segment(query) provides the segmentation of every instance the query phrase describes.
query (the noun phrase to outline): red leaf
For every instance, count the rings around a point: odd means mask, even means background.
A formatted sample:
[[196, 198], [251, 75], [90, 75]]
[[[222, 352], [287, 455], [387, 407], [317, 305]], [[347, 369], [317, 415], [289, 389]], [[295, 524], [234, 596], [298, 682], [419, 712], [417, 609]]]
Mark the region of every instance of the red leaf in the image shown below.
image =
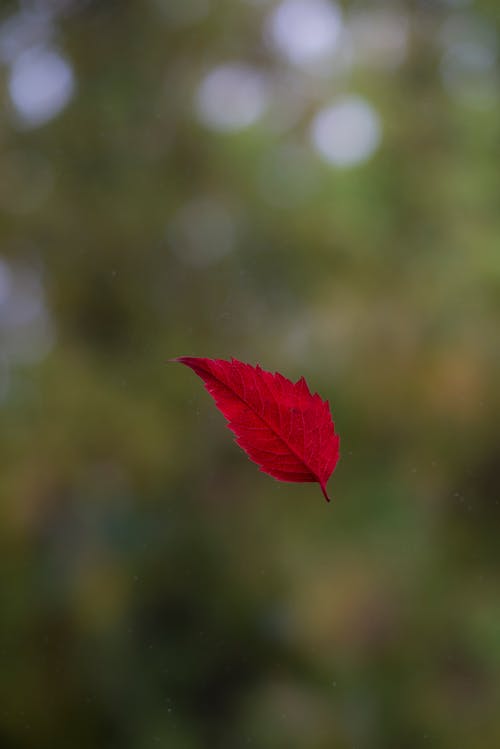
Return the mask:
[[231, 358], [230, 361], [197, 357], [180, 357], [173, 360], [188, 366], [204, 381], [205, 387], [214, 399], [217, 406], [229, 422], [228, 426], [236, 436], [236, 442], [259, 467], [264, 472], [281, 481], [296, 482], [318, 482], [327, 501], [326, 484], [336, 465], [339, 455], [339, 437], [335, 432], [328, 401], [322, 401], [318, 394], [311, 395], [304, 377], [294, 383], [278, 373], [272, 373]]

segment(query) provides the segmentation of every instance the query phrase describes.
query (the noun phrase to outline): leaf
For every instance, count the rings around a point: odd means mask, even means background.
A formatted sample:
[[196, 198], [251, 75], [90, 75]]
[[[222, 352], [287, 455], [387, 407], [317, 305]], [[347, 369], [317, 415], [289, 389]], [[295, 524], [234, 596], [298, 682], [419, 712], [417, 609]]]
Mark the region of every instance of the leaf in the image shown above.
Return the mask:
[[217, 406], [226, 418], [229, 426], [236, 436], [236, 442], [259, 467], [264, 472], [281, 481], [296, 482], [318, 482], [327, 501], [331, 501], [326, 490], [326, 484], [336, 465], [339, 455], [339, 437], [335, 432], [328, 401], [322, 401], [318, 394], [311, 395], [304, 377], [294, 383], [279, 373], [272, 373], [234, 359], [226, 360], [184, 356], [173, 360], [189, 367], [204, 381], [205, 387], [214, 399]]

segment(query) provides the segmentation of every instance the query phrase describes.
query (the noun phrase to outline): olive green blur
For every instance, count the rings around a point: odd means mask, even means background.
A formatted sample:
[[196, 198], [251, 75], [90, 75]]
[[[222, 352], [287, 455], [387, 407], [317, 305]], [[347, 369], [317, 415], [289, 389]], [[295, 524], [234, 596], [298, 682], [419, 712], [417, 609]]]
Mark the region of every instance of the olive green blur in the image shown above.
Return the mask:
[[[1, 3], [0, 16], [0, 745], [6, 749], [416, 749], [497, 749], [500, 745], [500, 118], [499, 9], [496, 1], [341, 2], [345, 49], [322, 66], [293, 64], [270, 37], [269, 18], [279, 3], [272, 0], [34, 0]], [[305, 375], [311, 389], [330, 401], [342, 455], [328, 486], [333, 501], [327, 505], [317, 484], [282, 484], [259, 472], [237, 446], [208, 394], [190, 371], [167, 360], [180, 355], [238, 358], [295, 379]], [[354, 95], [380, 122], [380, 139], [367, 154], [343, 165], [327, 159], [314, 143], [314, 122], [321, 111]], [[52, 50], [73, 83], [59, 108], [15, 56], [32, 43]], [[254, 78], [248, 100], [233, 90], [223, 108], [205, 113], [200, 91], [221, 64]], [[24, 13], [33, 14], [23, 33], [11, 22]]]

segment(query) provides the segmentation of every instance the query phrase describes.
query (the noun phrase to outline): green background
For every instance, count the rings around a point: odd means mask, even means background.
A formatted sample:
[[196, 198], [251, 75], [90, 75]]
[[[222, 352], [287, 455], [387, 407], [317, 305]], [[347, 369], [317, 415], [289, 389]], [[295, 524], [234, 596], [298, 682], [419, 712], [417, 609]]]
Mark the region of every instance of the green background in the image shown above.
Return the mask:
[[[308, 749], [495, 748], [500, 746], [500, 479], [500, 105], [497, 2], [343, 3], [344, 24], [365, 13], [368, 31], [382, 8], [385, 20], [403, 17], [407, 36], [404, 59], [379, 61], [392, 32], [369, 54], [358, 41], [352, 66], [321, 75], [287, 63], [262, 35], [273, 2], [142, 0], [2, 3], [2, 23], [35, 6], [52, 15], [51, 45], [73, 66], [75, 93], [62, 112], [38, 126], [20, 121], [12, 99], [9, 59], [0, 66], [0, 255], [3, 271], [0, 304], [0, 744], [7, 749], [117, 747]], [[200, 381], [168, 358], [188, 354], [242, 359], [295, 379], [304, 374], [312, 390], [329, 399], [341, 442], [341, 459], [329, 485], [334, 501], [327, 506], [317, 485], [279, 483], [259, 472], [238, 449]], [[195, 95], [206, 71], [234, 60], [256, 67], [271, 79], [275, 102], [297, 86], [297, 113], [277, 122], [269, 111], [249, 127], [224, 133], [199, 120]], [[381, 117], [382, 141], [370, 159], [344, 169], [324, 161], [310, 144], [310, 125], [317, 112], [346, 93], [363, 97]], [[456, 61], [445, 48], [451, 29], [460, 28], [467, 53]], [[442, 71], [444, 55], [456, 63], [451, 84]], [[491, 64], [477, 64], [486, 43]]]

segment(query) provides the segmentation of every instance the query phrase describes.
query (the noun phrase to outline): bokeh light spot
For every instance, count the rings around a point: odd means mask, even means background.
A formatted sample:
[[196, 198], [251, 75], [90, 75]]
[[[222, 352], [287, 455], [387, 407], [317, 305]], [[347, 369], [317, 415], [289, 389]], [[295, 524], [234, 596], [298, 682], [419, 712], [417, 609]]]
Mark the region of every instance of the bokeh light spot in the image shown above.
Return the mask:
[[15, 59], [12, 65], [8, 85], [11, 100], [19, 120], [26, 126], [36, 127], [48, 122], [59, 114], [69, 102], [74, 92], [75, 82], [72, 68], [68, 61], [58, 53], [48, 48], [40, 47], [35, 47], [24, 52]]
[[206, 75], [199, 86], [196, 97], [196, 104], [198, 115], [203, 123], [213, 129], [225, 132], [235, 131], [246, 128], [258, 121], [268, 106], [268, 83], [266, 77], [251, 66], [236, 63], [218, 66]]
[[291, 63], [298, 66], [305, 66], [330, 57], [335, 50], [340, 39], [343, 25], [340, 8], [334, 3], [323, 0], [283, 0], [268, 17], [266, 31], [272, 43], [281, 55]]
[[381, 128], [380, 119], [377, 113], [371, 105], [361, 97], [349, 96], [322, 110], [316, 116], [311, 127], [311, 139], [316, 150], [326, 161], [337, 167], [350, 167], [366, 161], [376, 151], [381, 139]]

